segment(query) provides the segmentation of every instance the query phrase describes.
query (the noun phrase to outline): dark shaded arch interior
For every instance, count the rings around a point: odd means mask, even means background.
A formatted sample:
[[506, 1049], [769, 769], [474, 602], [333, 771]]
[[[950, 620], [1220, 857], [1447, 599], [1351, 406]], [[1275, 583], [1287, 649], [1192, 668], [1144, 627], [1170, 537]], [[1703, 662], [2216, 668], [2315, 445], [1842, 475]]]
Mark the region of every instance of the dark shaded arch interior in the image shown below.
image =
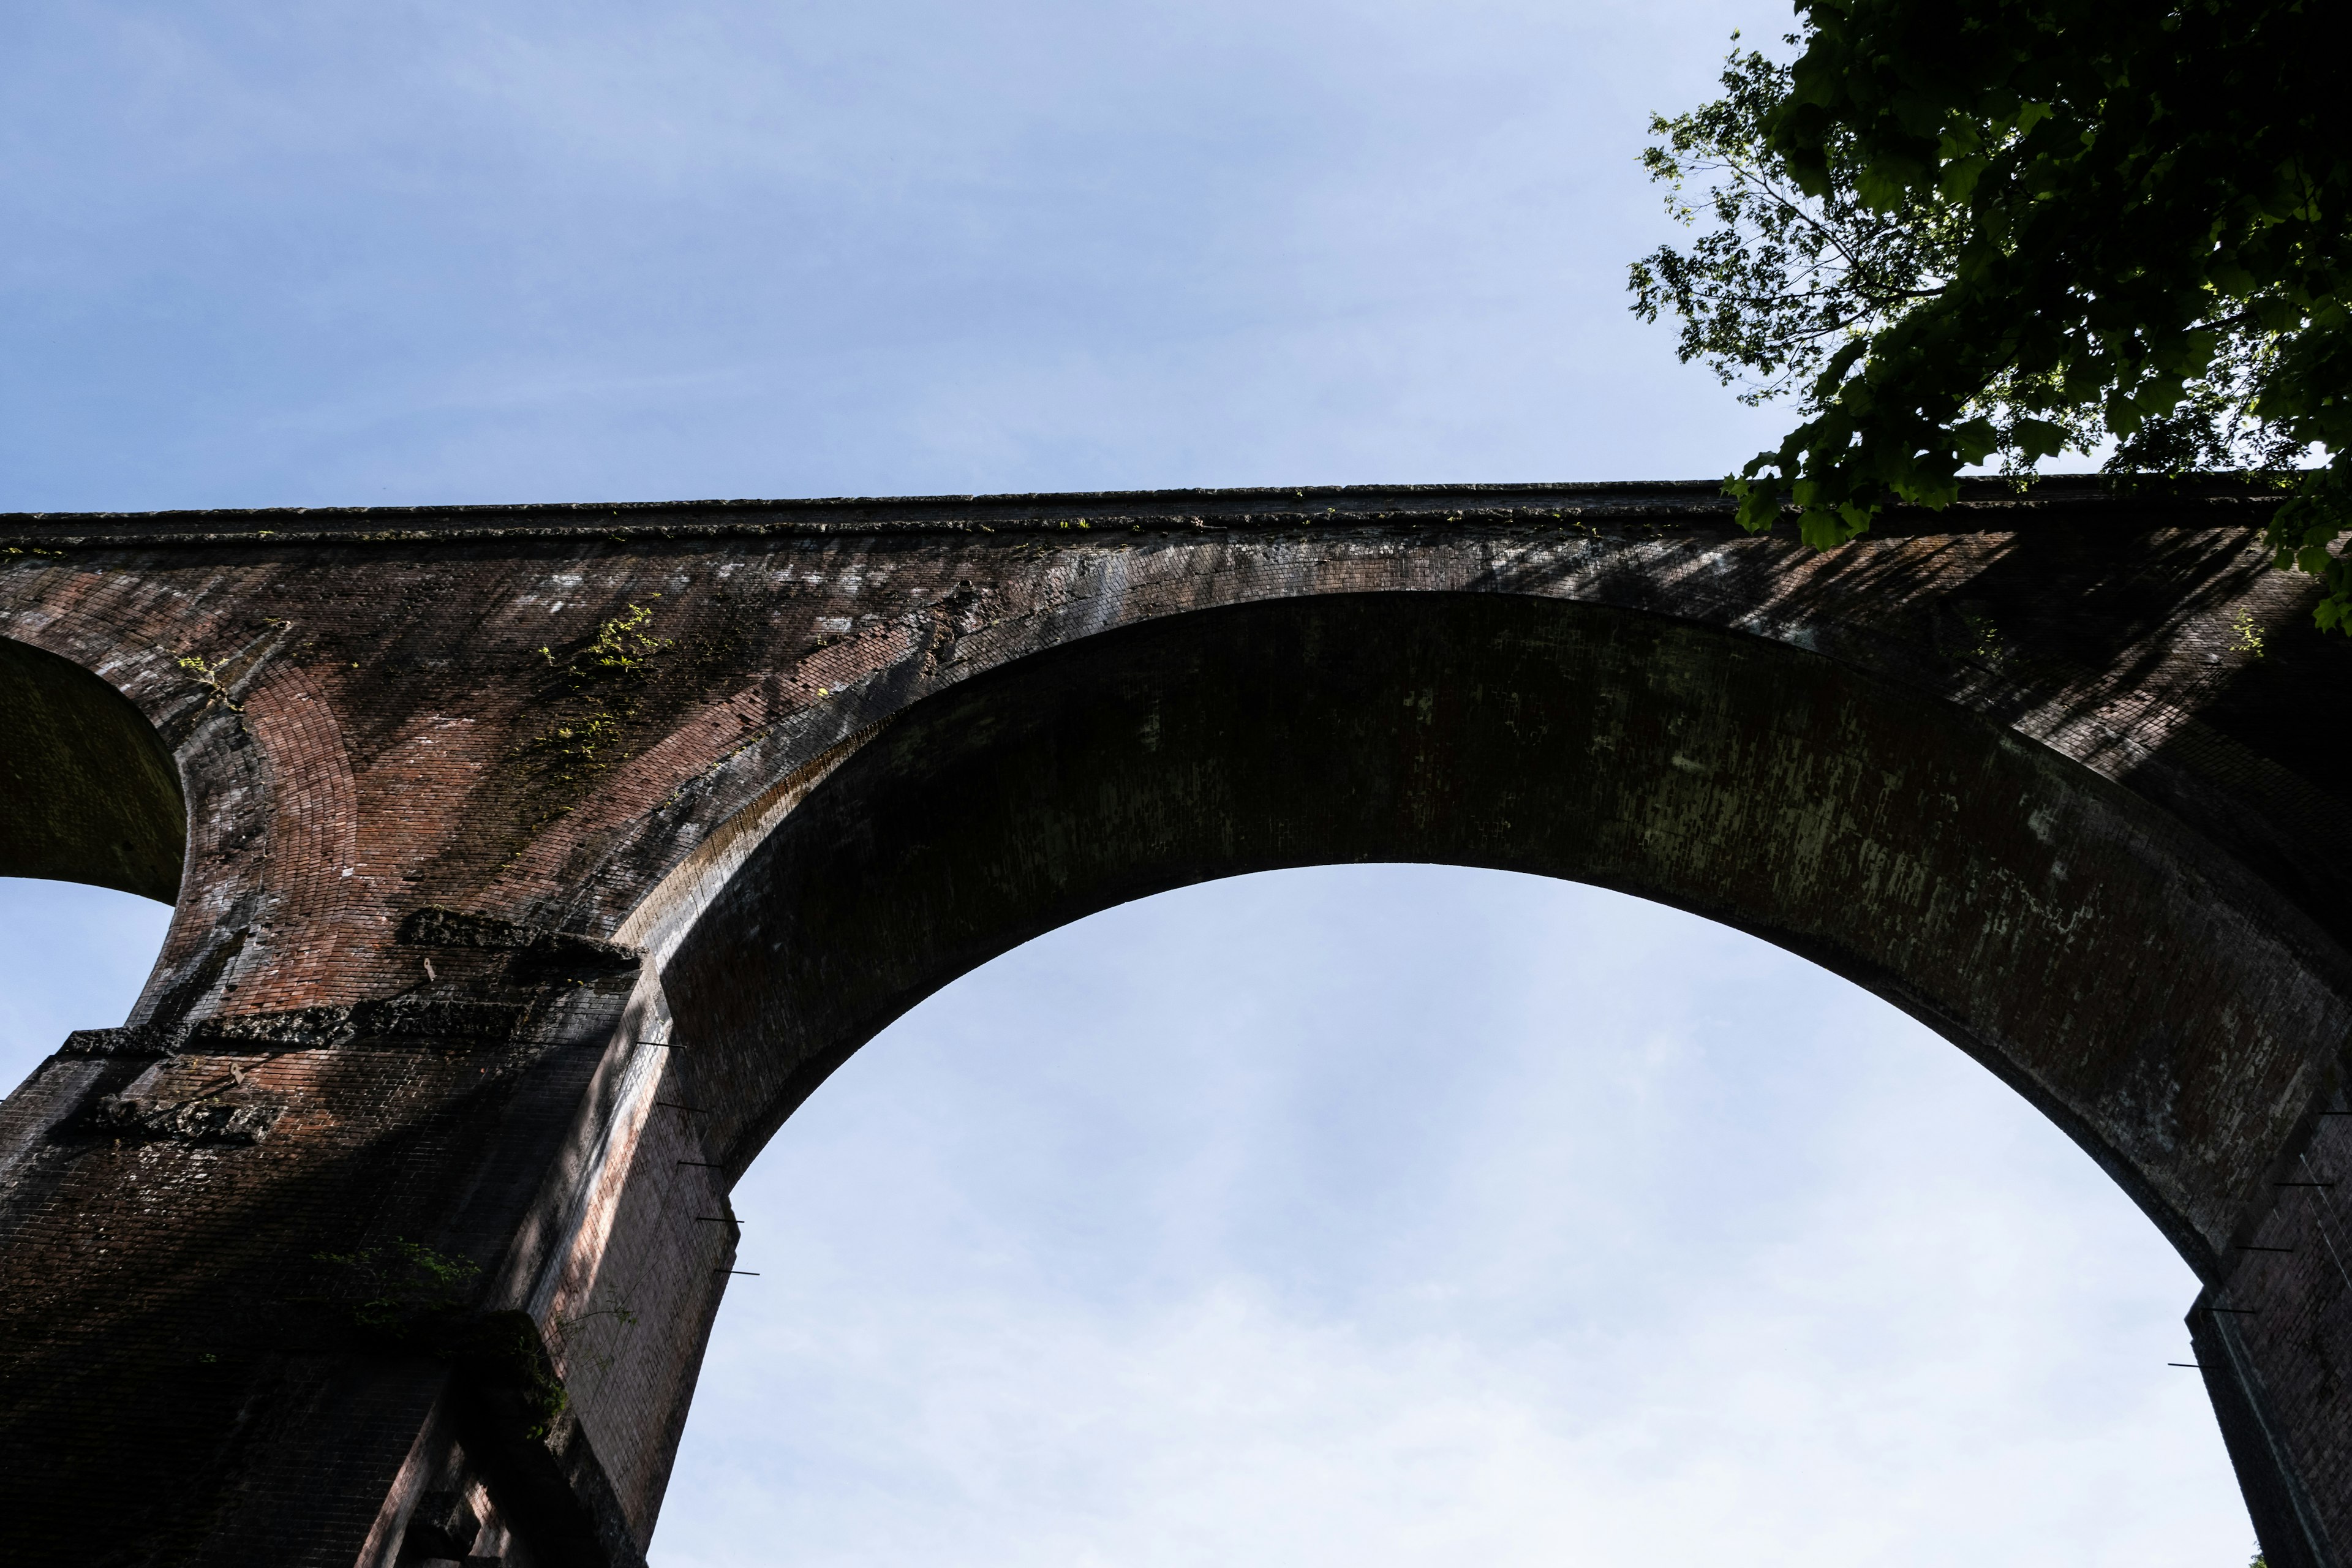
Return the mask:
[[185, 851], [187, 815], [176, 769], [157, 731], [125, 697], [97, 676], [67, 659], [15, 640], [0, 638], [0, 788], [5, 788], [5, 810], [0, 812], [0, 875], [72, 881], [127, 891], [170, 904], [177, 900]]
[[1414, 860], [1503, 868], [1583, 880], [1681, 907], [1759, 934], [1882, 994], [1951, 1038], [2021, 1091], [2095, 1155], [2198, 1268], [2210, 1274], [2263, 1163], [2289, 1135], [2311, 1063], [2246, 1036], [2248, 1016], [2321, 1007], [2308, 969], [2229, 912], [2258, 896], [2172, 819], [2076, 763], [1943, 702], [1787, 646], [1630, 612], [1500, 595], [1392, 594], [1295, 599], [1183, 615], [1087, 638], [981, 676], [917, 704], [841, 766], [759, 848], [691, 932], [666, 972], [686, 1087], [718, 1116], [710, 1145], [738, 1172], [824, 1078], [890, 1020], [948, 981], [1040, 932], [1122, 901], [1216, 877], [1314, 864]]

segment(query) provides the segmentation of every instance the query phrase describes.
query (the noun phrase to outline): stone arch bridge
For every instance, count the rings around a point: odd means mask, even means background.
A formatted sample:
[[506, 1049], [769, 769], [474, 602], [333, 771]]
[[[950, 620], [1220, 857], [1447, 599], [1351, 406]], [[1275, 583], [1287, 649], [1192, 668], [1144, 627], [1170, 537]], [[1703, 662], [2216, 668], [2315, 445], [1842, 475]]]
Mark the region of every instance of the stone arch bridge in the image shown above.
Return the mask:
[[2352, 1553], [2352, 903], [2341, 724], [2352, 646], [2311, 630], [2306, 582], [2263, 566], [2260, 495], [2218, 488], [2131, 497], [2053, 480], [2022, 497], [1993, 485], [1829, 556], [1737, 531], [1711, 485], [1223, 491], [868, 501], [17, 516], [0, 520], [0, 872], [97, 882], [176, 903], [165, 950], [127, 1023], [77, 1032], [0, 1106], [0, 1534], [26, 1563], [641, 1563], [737, 1241], [728, 1187], [829, 1071], [925, 994], [1018, 942], [1122, 900], [1242, 871], [1356, 860], [1442, 861], [1570, 877], [1679, 906], [1763, 936], [1886, 996], [1967, 1051], [2064, 1128], [2137, 1202], [2205, 1282], [2187, 1321], [2273, 1568], [2322, 1568]]

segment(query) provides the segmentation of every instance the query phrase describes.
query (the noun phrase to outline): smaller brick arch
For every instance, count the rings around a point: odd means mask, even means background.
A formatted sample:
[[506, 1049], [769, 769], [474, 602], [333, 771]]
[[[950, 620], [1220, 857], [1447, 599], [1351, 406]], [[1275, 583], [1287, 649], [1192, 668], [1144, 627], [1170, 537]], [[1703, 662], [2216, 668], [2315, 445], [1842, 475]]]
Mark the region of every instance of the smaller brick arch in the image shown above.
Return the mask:
[[0, 810], [0, 876], [47, 879], [105, 887], [171, 904], [178, 898], [187, 841], [186, 807], [175, 764], [161, 736], [131, 700], [98, 676], [64, 658], [15, 639], [0, 638], [0, 788], [6, 792], [5, 810]]

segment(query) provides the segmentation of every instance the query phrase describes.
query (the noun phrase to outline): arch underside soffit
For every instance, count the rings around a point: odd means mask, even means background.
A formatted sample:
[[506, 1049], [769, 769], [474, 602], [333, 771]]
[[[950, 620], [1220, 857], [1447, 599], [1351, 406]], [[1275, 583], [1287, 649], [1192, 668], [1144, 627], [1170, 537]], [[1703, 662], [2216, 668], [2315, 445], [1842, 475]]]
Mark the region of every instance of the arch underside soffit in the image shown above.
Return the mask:
[[1788, 646], [1633, 612], [1504, 595], [1412, 593], [1310, 597], [1195, 612], [1095, 636], [978, 676], [906, 710], [790, 811], [696, 923], [664, 973], [683, 1052], [673, 1068], [725, 1121], [710, 1143], [739, 1171], [824, 1078], [894, 1017], [956, 976], [1039, 933], [1119, 902], [1219, 876], [1329, 863], [1420, 860], [1575, 879], [1671, 904], [1756, 933], [1881, 994], [1958, 1043], [2063, 1126], [2128, 1190], [2200, 1271], [2212, 1275], [2270, 1163], [2323, 1089], [2352, 1016], [2342, 957], [2258, 883], [2164, 812], [2058, 753], [1953, 706]]
[[186, 812], [176, 767], [155, 729], [130, 700], [99, 677], [57, 655], [9, 638], [0, 638], [0, 786], [7, 796], [0, 816], [0, 874], [93, 884], [173, 903], [178, 896], [186, 842]]

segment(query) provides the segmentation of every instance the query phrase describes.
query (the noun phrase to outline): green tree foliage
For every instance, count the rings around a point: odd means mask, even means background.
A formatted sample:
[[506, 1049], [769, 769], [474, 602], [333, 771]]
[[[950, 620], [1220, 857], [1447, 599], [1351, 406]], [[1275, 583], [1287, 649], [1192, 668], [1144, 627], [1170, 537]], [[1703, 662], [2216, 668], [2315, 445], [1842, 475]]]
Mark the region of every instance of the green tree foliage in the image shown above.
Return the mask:
[[1962, 468], [1993, 459], [2018, 475], [2061, 453], [2098, 454], [2116, 473], [2168, 475], [2221, 467], [2255, 469], [2292, 489], [2270, 532], [2276, 561], [2323, 579], [2320, 625], [2352, 630], [2352, 572], [2331, 548], [2352, 523], [2351, 138], [2345, 49], [2316, 0], [1800, 0], [1790, 63], [1738, 50], [1727, 61], [1723, 97], [1679, 118], [1654, 117], [1645, 163], [1683, 222], [1712, 225], [1685, 248], [1664, 247], [1631, 268], [1636, 314], [1680, 318], [1680, 357], [1703, 361], [1751, 403], [1796, 395], [1803, 421], [1730, 482], [1745, 527], [1766, 530], [1792, 504], [1807, 543], [1825, 549], [1861, 534], [1886, 504], [1947, 505]]

